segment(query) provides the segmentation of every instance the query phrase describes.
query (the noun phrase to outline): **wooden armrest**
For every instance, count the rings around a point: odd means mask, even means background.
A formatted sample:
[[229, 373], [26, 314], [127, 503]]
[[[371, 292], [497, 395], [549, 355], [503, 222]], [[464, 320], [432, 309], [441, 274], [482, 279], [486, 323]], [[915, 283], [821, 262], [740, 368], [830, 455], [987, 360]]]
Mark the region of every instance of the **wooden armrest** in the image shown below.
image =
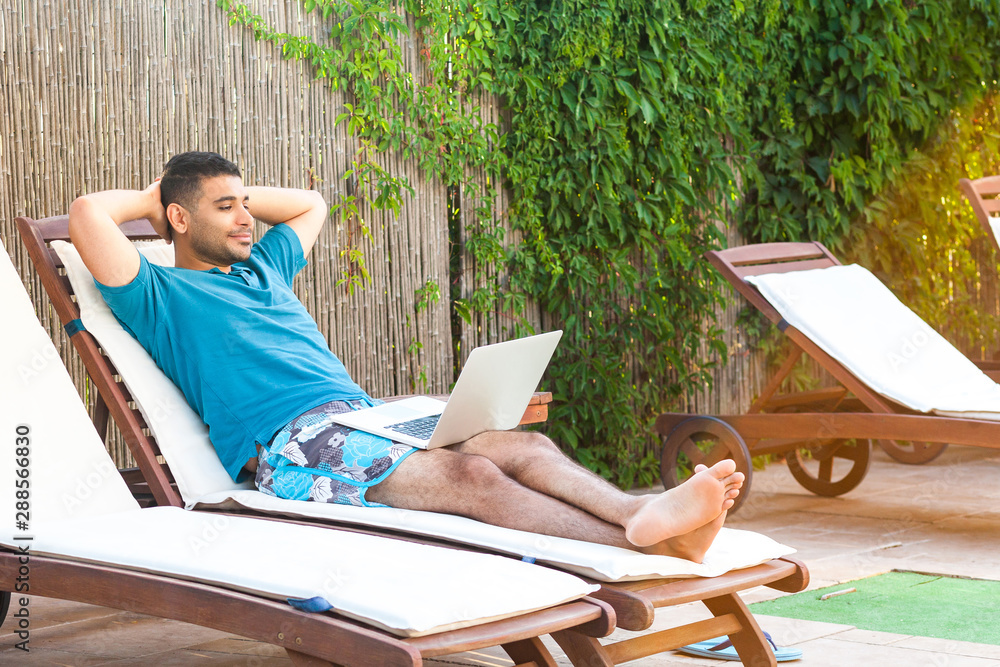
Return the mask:
[[526, 410], [519, 423], [521, 425], [540, 423], [547, 421], [548, 415], [548, 404], [552, 402], [552, 396], [551, 392], [535, 392]]
[[[540, 423], [547, 421], [548, 413], [548, 404], [552, 402], [552, 396], [551, 392], [534, 392], [527, 408], [519, 423], [521, 425]], [[413, 395], [397, 395], [399, 396], [384, 397], [382, 400], [390, 402], [406, 398]], [[448, 400], [448, 395], [440, 395], [430, 395], [444, 401]]]

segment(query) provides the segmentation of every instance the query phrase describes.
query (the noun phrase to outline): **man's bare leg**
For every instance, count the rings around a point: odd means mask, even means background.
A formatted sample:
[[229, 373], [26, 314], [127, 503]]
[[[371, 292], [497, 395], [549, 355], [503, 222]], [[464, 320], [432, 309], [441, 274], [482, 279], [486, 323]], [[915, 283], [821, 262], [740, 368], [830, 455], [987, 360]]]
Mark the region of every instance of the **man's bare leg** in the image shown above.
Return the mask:
[[[489, 523], [522, 530], [607, 544], [700, 561], [717, 533], [742, 481], [730, 481], [731, 489], [717, 479], [717, 473], [705, 471], [700, 476], [711, 480], [707, 485], [683, 485], [669, 493], [669, 503], [663, 503], [664, 493], [653, 496], [630, 496], [568, 460], [545, 438], [547, 445], [534, 442], [522, 443], [525, 456], [531, 448], [537, 453], [527, 458], [540, 469], [527, 473], [515, 469], [512, 456], [497, 457], [509, 465], [506, 470], [484, 457], [470, 452], [476, 445], [472, 439], [457, 452], [442, 450], [415, 453], [404, 461], [386, 480], [367, 492], [367, 499], [397, 507], [459, 514]], [[663, 537], [649, 544], [639, 545], [626, 538], [625, 524], [630, 518], [633, 529], [655, 524]], [[675, 505], [685, 508], [689, 505], [698, 506], [701, 513], [685, 510], [682, 517], [664, 520], [659, 513], [676, 511]], [[550, 473], [564, 476], [547, 484], [536, 472], [544, 470], [546, 463], [557, 466]], [[565, 495], [580, 502], [582, 509], [555, 494], [568, 490]], [[513, 444], [500, 437], [495, 444], [509, 448]], [[539, 490], [521, 480], [520, 476], [538, 484]], [[480, 437], [479, 447], [492, 449], [484, 443]], [[539, 447], [551, 450], [537, 455]]]
[[487, 432], [455, 447], [457, 451], [484, 456], [492, 461], [505, 473], [525, 486], [568, 503], [608, 522], [622, 526], [630, 543], [636, 547], [654, 547], [665, 540], [683, 535], [715, 523], [721, 528], [720, 515], [732, 507], [744, 480], [744, 475], [735, 471], [735, 463], [726, 460], [710, 468], [698, 466], [693, 476], [682, 485], [659, 494], [636, 496], [622, 492], [605, 480], [567, 458], [550, 440], [541, 434], [522, 432]]
[[624, 529], [603, 520], [580, 509], [526, 487], [506, 475], [494, 464], [482, 456], [459, 453], [445, 449], [415, 452], [407, 458], [382, 482], [368, 489], [365, 496], [368, 501], [381, 503], [394, 507], [457, 514], [495, 525], [554, 536], [591, 541], [626, 548], [634, 548], [625, 537]]

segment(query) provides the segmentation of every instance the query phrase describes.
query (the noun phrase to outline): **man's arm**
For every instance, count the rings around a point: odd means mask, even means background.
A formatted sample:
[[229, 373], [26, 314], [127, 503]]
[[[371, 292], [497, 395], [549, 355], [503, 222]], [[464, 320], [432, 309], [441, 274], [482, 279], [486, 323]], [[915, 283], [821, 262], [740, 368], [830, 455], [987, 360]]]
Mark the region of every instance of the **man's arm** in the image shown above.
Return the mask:
[[246, 188], [249, 196], [248, 209], [253, 217], [268, 225], [283, 223], [288, 225], [298, 236], [305, 256], [308, 256], [326, 220], [328, 208], [322, 196], [317, 191], [256, 186]]
[[118, 227], [121, 223], [138, 218], [148, 218], [158, 233], [169, 241], [166, 228], [167, 223], [160, 198], [160, 190], [158, 180], [144, 190], [113, 190], [94, 193], [77, 198], [69, 208], [69, 229], [70, 237], [86, 265], [98, 282], [108, 286], [119, 286], [129, 284], [139, 272], [140, 260], [138, 252]]

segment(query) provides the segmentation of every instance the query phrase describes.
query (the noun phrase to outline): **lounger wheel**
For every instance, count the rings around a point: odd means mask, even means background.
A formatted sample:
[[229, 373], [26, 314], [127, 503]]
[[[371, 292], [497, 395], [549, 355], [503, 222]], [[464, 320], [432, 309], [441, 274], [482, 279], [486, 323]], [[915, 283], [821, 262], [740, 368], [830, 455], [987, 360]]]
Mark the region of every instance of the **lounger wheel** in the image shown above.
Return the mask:
[[910, 464], [922, 464], [932, 461], [942, 454], [948, 445], [944, 443], [912, 442], [908, 441], [884, 440], [878, 440], [879, 446], [893, 459], [900, 462]]
[[805, 449], [796, 448], [786, 454], [788, 469], [799, 484], [809, 491], [818, 495], [830, 497], [841, 495], [853, 489], [863, 480], [870, 466], [872, 445], [870, 439], [838, 440]]
[[663, 440], [660, 462], [660, 476], [665, 488], [674, 488], [687, 479], [692, 473], [695, 466], [699, 464], [710, 466], [729, 457], [735, 461], [737, 471], [743, 472], [746, 478], [734, 505], [729, 511], [734, 513], [747, 497], [750, 491], [752, 468], [749, 451], [741, 436], [727, 423], [714, 417], [700, 416], [686, 419], [677, 424]]

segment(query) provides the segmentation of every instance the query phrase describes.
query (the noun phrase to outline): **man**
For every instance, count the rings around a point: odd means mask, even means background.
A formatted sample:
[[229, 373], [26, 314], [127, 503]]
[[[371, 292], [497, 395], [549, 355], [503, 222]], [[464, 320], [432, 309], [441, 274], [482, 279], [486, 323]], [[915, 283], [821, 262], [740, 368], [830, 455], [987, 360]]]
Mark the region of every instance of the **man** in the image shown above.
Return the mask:
[[[745, 479], [730, 459], [698, 470], [688, 482], [661, 494], [638, 496], [626, 494], [566, 458], [550, 440], [538, 433], [488, 432], [449, 447], [424, 451], [331, 423], [327, 416], [374, 402], [350, 377], [290, 288], [294, 276], [302, 267], [325, 221], [328, 209], [320, 194], [311, 191], [244, 186], [237, 166], [217, 154], [196, 152], [177, 155], [168, 162], [161, 178], [142, 191], [106, 191], [79, 197], [70, 207], [70, 236], [116, 316], [176, 384], [209, 427], [211, 440], [231, 477], [254, 473], [260, 491], [286, 498], [365, 505], [376, 504], [464, 515], [487, 523], [700, 561], [718, 532]], [[117, 227], [123, 221], [147, 217], [159, 234], [175, 245], [175, 267], [157, 267], [144, 259]], [[251, 239], [254, 218], [272, 227], [256, 245]]]

